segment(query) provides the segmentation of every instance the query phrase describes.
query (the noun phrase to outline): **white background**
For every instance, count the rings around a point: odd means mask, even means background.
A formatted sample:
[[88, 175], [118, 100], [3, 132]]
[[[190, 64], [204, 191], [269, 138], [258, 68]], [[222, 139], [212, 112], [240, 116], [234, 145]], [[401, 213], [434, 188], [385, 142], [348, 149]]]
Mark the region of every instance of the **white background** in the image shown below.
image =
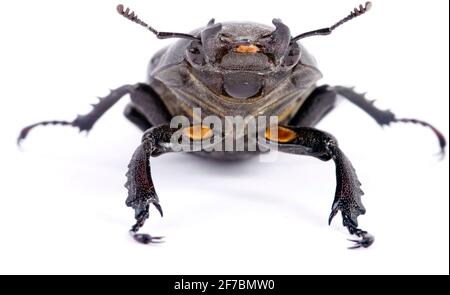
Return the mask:
[[[166, 236], [166, 244], [145, 246], [135, 243], [127, 232], [134, 220], [132, 210], [124, 205], [127, 192], [123, 186], [127, 164], [142, 134], [122, 116], [127, 97], [103, 117], [87, 137], [70, 128], [56, 127], [36, 129], [24, 144], [22, 153], [15, 147], [15, 139], [22, 126], [44, 119], [73, 119], [76, 114], [88, 112], [97, 95], [105, 95], [109, 88], [145, 80], [147, 61], [154, 52], [171, 41], [159, 41], [148, 32], [118, 16], [115, 11], [116, 1], [8, 1], [2, 4], [0, 62], [1, 99], [0, 206], [0, 273], [117, 274], [253, 274], [404, 274], [449, 274], [449, 205], [448, 158], [440, 162], [433, 156], [438, 150], [437, 141], [429, 130], [419, 126], [399, 124], [383, 129], [359, 109], [345, 101], [317, 127], [334, 134], [356, 168], [366, 194], [363, 199], [368, 214], [359, 218], [360, 226], [377, 236], [371, 249], [347, 251], [349, 237], [338, 215], [331, 227], [326, 224], [335, 190], [334, 164], [305, 157], [281, 154], [275, 163], [262, 163], [257, 160], [234, 164], [218, 164], [186, 155], [172, 154], [152, 160], [153, 177], [166, 215], [162, 220], [154, 211], [143, 231]], [[340, 28], [328, 37], [309, 38], [303, 42], [315, 56], [324, 75], [323, 83], [353, 85], [377, 101], [376, 106], [393, 109], [398, 116], [417, 117], [431, 122], [440, 128], [448, 138], [448, 110], [449, 92], [448, 1], [375, 1], [371, 12]], [[160, 30], [185, 32], [205, 24], [213, 16], [219, 21], [248, 20], [270, 24], [273, 17], [282, 18], [295, 34], [333, 24], [360, 3], [356, 0], [270, 1], [142, 1], [128, 0], [125, 4], [136, 10], [140, 16]]]

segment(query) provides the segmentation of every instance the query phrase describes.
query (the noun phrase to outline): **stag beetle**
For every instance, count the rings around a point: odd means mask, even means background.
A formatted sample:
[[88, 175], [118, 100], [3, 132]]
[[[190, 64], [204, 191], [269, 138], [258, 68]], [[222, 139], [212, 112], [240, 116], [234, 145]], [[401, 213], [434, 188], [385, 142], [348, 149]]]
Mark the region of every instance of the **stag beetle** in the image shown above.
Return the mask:
[[[289, 28], [278, 19], [273, 20], [274, 27], [254, 23], [240, 22], [216, 23], [213, 18], [206, 26], [188, 33], [160, 32], [141, 20], [135, 13], [121, 5], [117, 5], [117, 13], [152, 32], [159, 39], [178, 38], [176, 42], [156, 53], [150, 61], [147, 82], [121, 86], [99, 101], [88, 114], [78, 116], [72, 121], [43, 121], [24, 128], [19, 135], [18, 144], [24, 139], [33, 128], [43, 125], [66, 125], [88, 132], [102, 115], [125, 95], [129, 94], [131, 99], [125, 110], [125, 116], [144, 132], [141, 143], [134, 153], [128, 167], [126, 187], [129, 191], [125, 204], [135, 210], [136, 223], [129, 230], [135, 240], [144, 244], [162, 242], [161, 238], [138, 232], [148, 217], [150, 205], [154, 205], [162, 216], [163, 212], [153, 184], [150, 169], [150, 158], [176, 150], [173, 136], [181, 131], [183, 138], [187, 138], [190, 143], [215, 137], [223, 138], [225, 134], [212, 132], [211, 126], [196, 123], [193, 108], [201, 109], [203, 115], [215, 116], [222, 120], [227, 116], [275, 116], [280, 124], [271, 132], [273, 126], [264, 127], [265, 132], [259, 132], [257, 140], [270, 149], [275, 147], [281, 152], [310, 156], [326, 161], [333, 160], [335, 164], [337, 184], [334, 201], [328, 220], [329, 224], [338, 212], [342, 214], [343, 224], [355, 238], [352, 248], [369, 247], [374, 241], [374, 236], [358, 227], [358, 216], [367, 212], [361, 201], [363, 191], [352, 164], [339, 147], [337, 141], [332, 135], [314, 128], [334, 107], [338, 96], [344, 97], [365, 111], [381, 126], [396, 122], [415, 123], [431, 128], [438, 138], [442, 154], [447, 143], [441, 132], [431, 125], [421, 120], [397, 118], [391, 111], [378, 109], [364, 95], [344, 86], [315, 85], [321, 76], [314, 59], [299, 41], [307, 37], [330, 34], [342, 24], [367, 12], [372, 4], [368, 2], [355, 9], [347, 16], [332, 26], [292, 37]], [[262, 148], [255, 151], [215, 151], [197, 150], [201, 155], [223, 159], [239, 159], [261, 153]], [[183, 115], [189, 119], [188, 126], [173, 126], [170, 121], [177, 115]]]

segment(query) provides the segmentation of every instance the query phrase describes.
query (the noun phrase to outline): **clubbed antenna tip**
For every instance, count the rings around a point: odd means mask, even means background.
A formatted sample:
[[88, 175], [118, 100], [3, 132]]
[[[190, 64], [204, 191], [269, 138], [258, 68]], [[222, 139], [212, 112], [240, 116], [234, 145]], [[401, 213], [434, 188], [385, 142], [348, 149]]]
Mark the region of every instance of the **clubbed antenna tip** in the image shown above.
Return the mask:
[[144, 27], [150, 31], [154, 34], [155, 34], [158, 39], [179, 38], [200, 41], [200, 38], [197, 37], [189, 34], [180, 33], [164, 32], [160, 32], [155, 29], [140, 19], [135, 12], [130, 10], [130, 8], [125, 8], [123, 4], [119, 4], [116, 8], [117, 12], [121, 15], [129, 20], [138, 24]]
[[358, 5], [360, 6], [351, 11], [349, 15], [342, 19], [338, 22], [330, 27], [312, 31], [301, 34], [293, 38], [292, 38], [291, 42], [295, 42], [301, 39], [313, 36], [322, 35], [329, 35], [334, 30], [338, 27], [347, 22], [361, 15], [362, 15], [368, 11], [372, 8], [372, 3], [370, 2], [366, 2], [364, 6], [362, 5]]
[[126, 10], [123, 4], [119, 4], [116, 9], [119, 14], [133, 22], [134, 22], [150, 30], [155, 33], [157, 31], [152, 30], [152, 29], [148, 24], [144, 22], [136, 15], [134, 11], [131, 11], [127, 6]]

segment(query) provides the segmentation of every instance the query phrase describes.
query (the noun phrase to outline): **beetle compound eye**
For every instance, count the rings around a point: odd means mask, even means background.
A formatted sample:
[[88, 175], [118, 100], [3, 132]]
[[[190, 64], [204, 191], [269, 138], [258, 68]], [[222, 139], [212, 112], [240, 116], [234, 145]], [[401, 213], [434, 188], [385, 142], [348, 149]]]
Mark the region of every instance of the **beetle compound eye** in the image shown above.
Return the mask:
[[221, 33], [220, 36], [220, 41], [224, 43], [232, 43], [232, 36], [228, 34], [224, 33]]
[[200, 48], [196, 46], [193, 46], [187, 49], [187, 56], [188, 60], [191, 64], [200, 66], [205, 64], [204, 54]]
[[189, 50], [190, 54], [196, 55], [200, 54], [200, 50], [197, 48], [190, 48]]
[[301, 55], [300, 48], [297, 46], [295, 46], [291, 48], [288, 53], [285, 57], [283, 62], [283, 66], [289, 67], [293, 66], [297, 64], [300, 58], [300, 53]]

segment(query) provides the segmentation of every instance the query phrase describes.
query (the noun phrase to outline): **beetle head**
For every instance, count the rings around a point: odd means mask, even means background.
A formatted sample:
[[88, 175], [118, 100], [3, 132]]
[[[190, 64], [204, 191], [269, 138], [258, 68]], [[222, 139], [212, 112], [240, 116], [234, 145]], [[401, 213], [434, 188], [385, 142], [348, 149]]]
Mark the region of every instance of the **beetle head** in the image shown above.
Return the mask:
[[193, 40], [186, 49], [186, 58], [189, 63], [199, 75], [205, 74], [220, 76], [221, 84], [213, 87], [216, 93], [236, 98], [250, 98], [260, 95], [264, 91], [265, 77], [270, 74], [286, 71], [298, 63], [300, 56], [300, 49], [296, 42], [290, 43], [291, 37], [289, 28], [276, 18], [273, 22], [275, 29], [250, 23], [232, 23], [216, 24], [212, 21], [200, 33], [200, 40]]
[[294, 66], [299, 59], [299, 47], [295, 42], [291, 44], [291, 37], [289, 28], [278, 19], [274, 19], [273, 22], [275, 29], [266, 28], [249, 23], [245, 23], [215, 24], [211, 21], [207, 27], [201, 32], [199, 40], [193, 40], [187, 49], [186, 54], [188, 60], [191, 65], [196, 68], [202, 67], [208, 65], [222, 71], [272, 71], [281, 66]]

